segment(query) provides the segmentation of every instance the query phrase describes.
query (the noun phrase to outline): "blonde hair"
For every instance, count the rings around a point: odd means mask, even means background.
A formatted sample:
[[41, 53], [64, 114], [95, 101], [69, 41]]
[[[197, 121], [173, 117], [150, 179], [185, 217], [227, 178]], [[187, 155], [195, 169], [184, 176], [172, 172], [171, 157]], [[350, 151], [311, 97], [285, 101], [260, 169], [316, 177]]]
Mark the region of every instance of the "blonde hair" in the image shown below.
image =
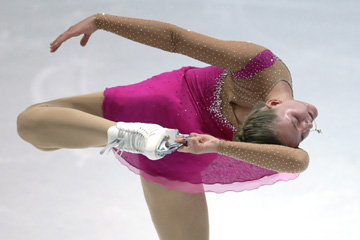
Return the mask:
[[233, 141], [247, 142], [265, 144], [272, 144], [283, 145], [273, 127], [279, 117], [276, 114], [274, 109], [264, 109], [266, 103], [261, 101], [256, 104], [253, 109], [246, 118], [244, 123], [242, 127], [235, 133], [233, 137]]

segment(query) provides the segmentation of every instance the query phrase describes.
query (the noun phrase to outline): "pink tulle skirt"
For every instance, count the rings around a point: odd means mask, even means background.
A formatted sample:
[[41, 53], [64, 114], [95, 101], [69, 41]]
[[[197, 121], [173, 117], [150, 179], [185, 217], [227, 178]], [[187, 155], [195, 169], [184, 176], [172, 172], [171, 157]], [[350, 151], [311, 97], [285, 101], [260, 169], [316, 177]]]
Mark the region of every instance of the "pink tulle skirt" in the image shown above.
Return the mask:
[[[188, 134], [192, 132], [209, 134], [218, 138], [231, 141], [235, 129], [222, 115], [220, 109], [220, 91], [225, 70], [212, 66], [203, 68], [186, 67], [170, 72], [161, 74], [136, 84], [105, 89], [105, 99], [103, 105], [103, 113], [105, 118], [114, 121], [155, 123], [167, 128], [177, 129], [183, 134]], [[191, 193], [208, 192], [222, 193], [228, 191], [239, 191], [255, 189], [263, 185], [269, 185], [279, 181], [285, 181], [294, 179], [300, 174], [280, 173], [265, 169], [233, 158], [218, 154], [205, 154], [197, 155], [186, 153], [175, 152], [157, 161], [152, 161], [142, 155], [123, 152], [121, 157], [114, 151], [115, 155], [121, 163], [128, 167], [133, 172], [142, 176], [149, 182], [158, 184], [170, 189], [183, 191]]]

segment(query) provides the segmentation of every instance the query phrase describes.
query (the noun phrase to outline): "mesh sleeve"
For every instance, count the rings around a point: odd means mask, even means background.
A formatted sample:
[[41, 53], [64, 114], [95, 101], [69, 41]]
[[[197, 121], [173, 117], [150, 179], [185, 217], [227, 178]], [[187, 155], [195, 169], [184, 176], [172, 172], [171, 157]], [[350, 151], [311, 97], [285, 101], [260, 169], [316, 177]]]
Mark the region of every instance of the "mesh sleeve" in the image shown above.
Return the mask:
[[296, 173], [304, 171], [307, 167], [309, 162], [309, 157], [306, 151], [296, 148], [292, 148], [280, 145], [260, 144], [226, 141], [220, 140], [220, 144], [218, 150], [218, 154], [224, 155], [240, 160], [265, 168], [271, 170], [279, 172]]

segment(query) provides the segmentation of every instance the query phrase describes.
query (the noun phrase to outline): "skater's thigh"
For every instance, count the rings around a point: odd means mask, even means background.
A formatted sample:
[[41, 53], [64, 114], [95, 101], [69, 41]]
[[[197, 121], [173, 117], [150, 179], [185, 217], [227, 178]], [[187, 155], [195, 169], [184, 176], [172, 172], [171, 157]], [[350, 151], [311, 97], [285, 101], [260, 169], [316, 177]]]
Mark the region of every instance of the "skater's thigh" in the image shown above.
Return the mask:
[[33, 105], [28, 108], [29, 109], [36, 107], [60, 107], [71, 108], [75, 109], [91, 114], [101, 117], [103, 117], [102, 105], [104, 100], [104, 91], [100, 91], [100, 92], [91, 93], [87, 94], [79, 95], [57, 99], [37, 104]]
[[193, 240], [209, 240], [209, 227], [208, 212], [205, 194], [204, 193], [192, 194], [179, 191], [170, 190], [158, 185], [148, 182], [142, 178], [141, 179], [145, 196], [151, 215], [154, 225], [161, 240], [178, 240], [182, 239]]

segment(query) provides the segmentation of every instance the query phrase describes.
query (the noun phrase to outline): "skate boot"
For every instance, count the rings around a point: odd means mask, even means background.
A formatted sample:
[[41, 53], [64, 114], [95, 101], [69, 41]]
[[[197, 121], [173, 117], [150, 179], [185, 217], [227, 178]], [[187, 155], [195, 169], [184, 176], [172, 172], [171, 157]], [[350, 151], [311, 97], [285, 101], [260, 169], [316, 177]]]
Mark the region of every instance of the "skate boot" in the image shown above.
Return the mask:
[[123, 151], [138, 154], [142, 154], [152, 160], [157, 160], [163, 158], [165, 155], [170, 154], [185, 144], [189, 135], [184, 135], [186, 140], [182, 143], [176, 143], [175, 138], [181, 135], [178, 130], [172, 129], [164, 128], [157, 124], [139, 123], [133, 123], [119, 122], [114, 126], [110, 127], [108, 130], [108, 145], [99, 153], [102, 154], [107, 150], [109, 151], [114, 148], [117, 149], [117, 153], [121, 152], [120, 157]]

